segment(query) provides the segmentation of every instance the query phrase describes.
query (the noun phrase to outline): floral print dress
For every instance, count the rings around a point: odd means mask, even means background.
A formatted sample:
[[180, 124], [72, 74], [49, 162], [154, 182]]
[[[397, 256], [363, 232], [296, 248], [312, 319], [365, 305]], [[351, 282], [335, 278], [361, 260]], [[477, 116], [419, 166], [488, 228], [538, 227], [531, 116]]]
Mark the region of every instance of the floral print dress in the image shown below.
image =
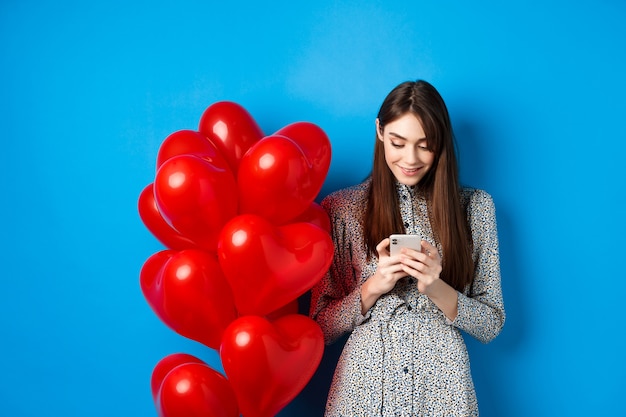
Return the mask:
[[[491, 196], [482, 190], [467, 188], [461, 189], [461, 200], [466, 210], [474, 245], [475, 276], [473, 284], [458, 296], [458, 316], [451, 322], [428, 297], [418, 292], [415, 278], [407, 277], [399, 280], [392, 291], [382, 296], [365, 315], [361, 314], [360, 287], [377, 269], [377, 258], [368, 262], [360, 221], [366, 202], [369, 181], [332, 193], [323, 200], [322, 205], [329, 214], [333, 227], [332, 235], [335, 246], [334, 260], [327, 274], [312, 291], [311, 316], [321, 325], [327, 345], [351, 331], [338, 362], [327, 399], [325, 417], [386, 416], [478, 416], [478, 408], [467, 350], [460, 331], [466, 332], [484, 343], [489, 342], [499, 334], [505, 319], [500, 280], [499, 252], [494, 203]], [[435, 244], [429, 220], [426, 201], [415, 188], [397, 183], [401, 212], [407, 233], [421, 235], [423, 239]]]

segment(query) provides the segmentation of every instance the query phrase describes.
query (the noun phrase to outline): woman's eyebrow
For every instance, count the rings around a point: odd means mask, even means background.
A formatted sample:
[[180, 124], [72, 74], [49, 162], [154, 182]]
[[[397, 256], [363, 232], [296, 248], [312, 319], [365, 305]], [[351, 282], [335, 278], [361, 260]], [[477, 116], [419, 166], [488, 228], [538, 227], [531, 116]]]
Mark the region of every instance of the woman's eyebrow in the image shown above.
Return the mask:
[[[407, 141], [408, 139], [399, 134], [398, 134], [394, 132], [389, 132], [389, 135], [401, 140]], [[426, 139], [428, 138], [424, 137], [417, 140], [417, 142], [419, 142], [426, 141]]]
[[398, 139], [405, 140], [405, 141], [408, 140], [404, 137], [394, 132], [389, 132], [389, 135], [394, 137]]

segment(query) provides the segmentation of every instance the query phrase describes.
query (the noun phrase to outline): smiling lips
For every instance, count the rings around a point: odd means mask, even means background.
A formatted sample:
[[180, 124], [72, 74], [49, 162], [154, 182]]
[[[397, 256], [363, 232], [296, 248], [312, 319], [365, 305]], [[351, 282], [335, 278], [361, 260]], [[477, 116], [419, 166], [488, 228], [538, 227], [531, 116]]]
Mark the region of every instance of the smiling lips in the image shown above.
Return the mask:
[[420, 171], [421, 167], [409, 169], [402, 167], [400, 167], [400, 168], [404, 175], [409, 176], [413, 176], [417, 174]]

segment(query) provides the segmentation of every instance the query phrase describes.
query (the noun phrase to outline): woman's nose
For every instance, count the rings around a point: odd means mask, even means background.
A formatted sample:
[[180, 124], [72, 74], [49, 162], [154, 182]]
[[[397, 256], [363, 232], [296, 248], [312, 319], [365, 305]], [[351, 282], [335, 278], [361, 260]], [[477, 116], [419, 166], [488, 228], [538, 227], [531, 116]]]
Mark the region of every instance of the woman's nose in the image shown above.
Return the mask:
[[404, 156], [406, 158], [404, 158], [407, 163], [413, 163], [417, 162], [418, 158], [417, 157], [417, 151], [408, 147], [407, 146], [407, 151]]

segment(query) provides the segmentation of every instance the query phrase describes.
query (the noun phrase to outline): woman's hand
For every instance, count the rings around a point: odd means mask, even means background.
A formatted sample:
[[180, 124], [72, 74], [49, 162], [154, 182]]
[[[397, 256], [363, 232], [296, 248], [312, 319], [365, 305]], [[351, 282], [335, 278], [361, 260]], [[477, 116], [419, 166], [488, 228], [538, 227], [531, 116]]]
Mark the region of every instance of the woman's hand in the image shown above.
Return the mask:
[[367, 279], [361, 288], [361, 305], [363, 314], [372, 307], [380, 296], [387, 293], [393, 289], [397, 281], [408, 274], [403, 271], [403, 267], [400, 261], [401, 255], [391, 257], [389, 251], [390, 238], [386, 238], [379, 243], [376, 248], [378, 255], [378, 264], [377, 269], [374, 275]]
[[442, 261], [440, 256], [436, 247], [423, 239], [421, 243], [422, 249], [421, 251], [405, 248], [401, 249], [400, 261], [403, 272], [417, 279], [418, 283], [418, 291], [429, 296], [429, 291], [433, 286], [434, 283], [440, 279], [440, 274], [442, 270]]
[[400, 257], [401, 267], [403, 272], [417, 279], [417, 287], [419, 292], [428, 296], [439, 308], [450, 321], [454, 320], [458, 313], [458, 292], [439, 277], [442, 270], [442, 262], [441, 257], [436, 247], [426, 241], [422, 241], [422, 251], [418, 251], [410, 249], [402, 249]]

